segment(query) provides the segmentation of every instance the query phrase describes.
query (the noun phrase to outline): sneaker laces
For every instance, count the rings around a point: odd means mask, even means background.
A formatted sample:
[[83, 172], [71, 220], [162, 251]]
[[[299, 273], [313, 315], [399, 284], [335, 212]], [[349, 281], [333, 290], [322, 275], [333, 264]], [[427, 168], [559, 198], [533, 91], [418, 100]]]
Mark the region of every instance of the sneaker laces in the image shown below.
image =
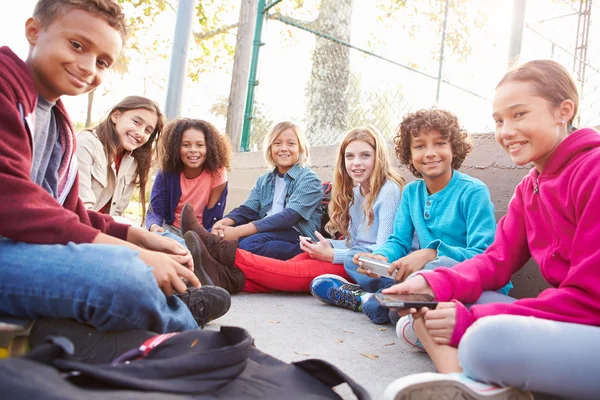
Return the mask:
[[331, 289], [329, 296], [331, 300], [335, 305], [357, 311], [360, 305], [360, 297], [363, 291], [358, 288], [356, 284], [344, 284], [337, 289]]
[[200, 328], [202, 328], [209, 322], [209, 312], [208, 308], [205, 303], [205, 299], [200, 295], [193, 296], [193, 292], [188, 290], [181, 295], [181, 299], [187, 306]]

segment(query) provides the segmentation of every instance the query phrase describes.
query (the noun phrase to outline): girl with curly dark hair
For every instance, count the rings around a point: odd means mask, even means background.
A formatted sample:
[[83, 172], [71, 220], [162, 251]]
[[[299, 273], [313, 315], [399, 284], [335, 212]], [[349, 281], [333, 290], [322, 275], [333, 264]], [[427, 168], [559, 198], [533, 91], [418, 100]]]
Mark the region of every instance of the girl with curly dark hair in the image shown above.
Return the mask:
[[151, 232], [163, 232], [167, 230], [181, 237], [181, 211], [185, 203], [191, 203], [196, 211], [198, 220], [205, 228], [210, 229], [214, 223], [222, 218], [227, 196], [227, 172], [230, 168], [231, 150], [227, 137], [223, 135], [209, 122], [197, 119], [182, 118], [170, 122], [165, 128], [159, 143], [158, 150], [161, 169], [157, 173], [152, 191], [146, 226]]
[[164, 118], [158, 105], [150, 99], [139, 96], [128, 96], [113, 107], [96, 127], [81, 132], [77, 138], [77, 150], [80, 191], [79, 195], [87, 208], [116, 217], [120, 217], [129, 203], [134, 187], [138, 186], [143, 216], [146, 208], [145, 190], [154, 151], [154, 143], [158, 140], [164, 124]]

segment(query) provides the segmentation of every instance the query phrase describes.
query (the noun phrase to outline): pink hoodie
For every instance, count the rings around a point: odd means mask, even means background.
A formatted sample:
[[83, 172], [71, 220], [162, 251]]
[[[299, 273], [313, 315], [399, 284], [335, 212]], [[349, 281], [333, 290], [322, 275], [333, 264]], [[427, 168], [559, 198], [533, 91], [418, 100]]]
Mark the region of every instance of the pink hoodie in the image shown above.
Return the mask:
[[[432, 273], [423, 275], [440, 301], [456, 300], [457, 307], [456, 324], [451, 340], [452, 345], [457, 346], [468, 327], [478, 319], [490, 315], [507, 314], [529, 316], [551, 320], [600, 326], [600, 134], [593, 129], [585, 128], [573, 132], [556, 148], [547, 161], [541, 174], [534, 168], [517, 186], [506, 215], [499, 221], [494, 242], [484, 253], [450, 268], [438, 268]], [[552, 287], [545, 290], [535, 298], [525, 298], [510, 304], [498, 303], [475, 305], [468, 309], [460, 302], [474, 303], [485, 290], [497, 290], [507, 284], [514, 273], [524, 266], [531, 256], [540, 267], [542, 275]]]

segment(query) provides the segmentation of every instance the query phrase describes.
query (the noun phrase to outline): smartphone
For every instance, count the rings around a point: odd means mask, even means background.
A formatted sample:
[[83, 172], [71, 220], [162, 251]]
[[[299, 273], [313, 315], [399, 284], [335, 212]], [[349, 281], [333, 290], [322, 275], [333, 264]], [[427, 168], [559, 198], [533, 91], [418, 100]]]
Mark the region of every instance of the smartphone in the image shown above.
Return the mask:
[[314, 242], [312, 238], [304, 236], [298, 236], [301, 238], [307, 241], [308, 243], [313, 244], [314, 244]]
[[430, 309], [436, 309], [438, 302], [431, 295], [425, 294], [385, 294], [378, 292], [375, 296], [377, 302], [384, 307], [389, 308], [396, 308], [400, 309], [415, 308], [418, 310], [421, 308], [426, 307]]
[[393, 277], [388, 274], [389, 268], [391, 264], [386, 262], [370, 258], [363, 256], [361, 256], [357, 259], [363, 263], [363, 268], [369, 270], [373, 273], [377, 275], [390, 278]]

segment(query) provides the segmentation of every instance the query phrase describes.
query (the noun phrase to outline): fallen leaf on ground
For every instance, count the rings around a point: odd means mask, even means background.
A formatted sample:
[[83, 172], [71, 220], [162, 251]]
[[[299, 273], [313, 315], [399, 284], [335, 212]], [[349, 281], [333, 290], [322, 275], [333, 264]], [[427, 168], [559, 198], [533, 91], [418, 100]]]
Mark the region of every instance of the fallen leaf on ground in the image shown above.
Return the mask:
[[384, 346], [390, 346], [395, 345], [395, 342], [391, 342], [391, 343], [384, 344]]
[[378, 328], [378, 330], [383, 332], [388, 331], [388, 328]]
[[343, 330], [343, 332], [353, 334], [355, 333], [351, 331]]
[[293, 352], [299, 355], [306, 356], [310, 356], [310, 354], [306, 353], [297, 352]]
[[362, 355], [370, 359], [374, 360], [380, 358], [378, 357], [380, 356], [371, 354], [363, 353], [359, 353]]
[[339, 338], [338, 341], [338, 343], [341, 343], [345, 341], [341, 338]]
[[279, 324], [280, 322], [281, 321], [270, 320], [267, 322], [275, 324]]

